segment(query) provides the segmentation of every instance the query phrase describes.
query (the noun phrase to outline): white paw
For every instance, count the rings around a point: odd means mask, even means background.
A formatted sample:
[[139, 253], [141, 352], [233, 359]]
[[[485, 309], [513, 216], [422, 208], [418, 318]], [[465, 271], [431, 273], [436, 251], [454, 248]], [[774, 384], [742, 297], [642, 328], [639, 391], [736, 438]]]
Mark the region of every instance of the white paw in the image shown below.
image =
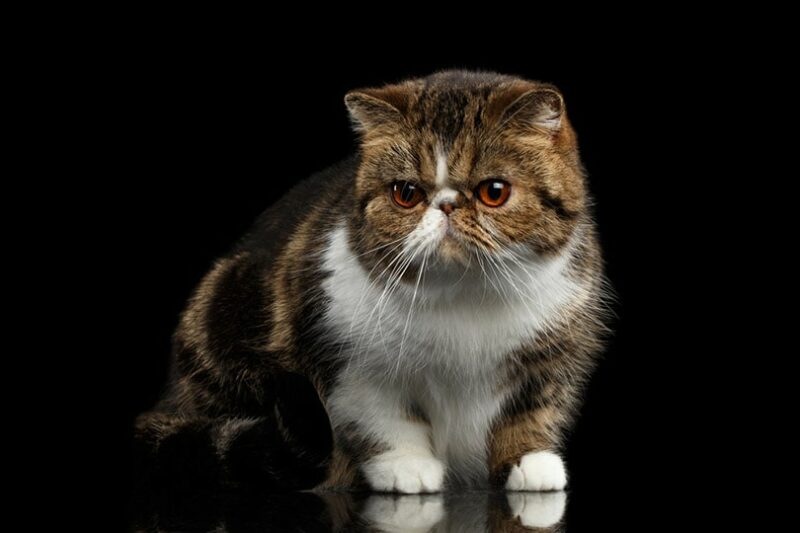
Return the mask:
[[367, 500], [362, 516], [372, 525], [381, 531], [390, 532], [402, 532], [407, 533], [419, 531], [425, 533], [442, 520], [445, 515], [443, 498], [439, 495], [408, 495], [404, 496], [372, 495]]
[[512, 516], [519, 519], [524, 527], [544, 528], [552, 526], [559, 522], [563, 516], [566, 504], [566, 494], [562, 491], [545, 493], [509, 493], [507, 497]]
[[364, 465], [364, 472], [367, 480], [373, 490], [385, 492], [398, 492], [412, 494], [441, 491], [444, 479], [444, 466], [437, 458], [420, 455], [400, 454], [396, 452], [389, 452], [377, 456]]
[[567, 483], [566, 471], [562, 460], [557, 454], [547, 451], [529, 453], [523, 456], [519, 464], [512, 467], [507, 480], [506, 489], [516, 491], [554, 491], [563, 490]]

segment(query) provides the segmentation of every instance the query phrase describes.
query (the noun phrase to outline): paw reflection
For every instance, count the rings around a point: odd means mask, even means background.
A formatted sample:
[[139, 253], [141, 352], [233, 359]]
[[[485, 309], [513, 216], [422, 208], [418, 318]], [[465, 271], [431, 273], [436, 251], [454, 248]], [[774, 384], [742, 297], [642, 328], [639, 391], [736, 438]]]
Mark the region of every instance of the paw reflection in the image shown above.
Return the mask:
[[566, 496], [563, 492], [544, 493], [469, 491], [457, 493], [406, 495], [326, 492], [274, 493], [245, 492], [238, 493], [147, 490], [134, 499], [134, 514], [130, 529], [134, 531], [166, 533], [188, 531], [240, 532], [245, 531], [317, 531], [323, 533], [373, 533], [377, 531], [387, 533], [563, 533], [562, 516], [565, 512]]
[[401, 496], [383, 495], [372, 495], [367, 499], [361, 516], [372, 525], [381, 531], [388, 533], [420, 533], [430, 531], [445, 518], [445, 506], [444, 497], [438, 495], [405, 495]]
[[562, 492], [536, 493], [523, 493], [517, 492], [507, 494], [508, 502], [512, 517], [519, 519], [523, 526], [534, 528], [546, 528], [556, 525], [562, 518], [566, 505], [566, 494]]
[[395, 495], [377, 494], [368, 496], [363, 503], [358, 522], [367, 527], [365, 531], [379, 531], [387, 533], [397, 533], [456, 532], [460, 533], [513, 532], [535, 531], [539, 533], [549, 533], [564, 532], [560, 525], [566, 506], [566, 494], [562, 492], [540, 493], [501, 493], [470, 492], [461, 494], [449, 493], [442, 495]]

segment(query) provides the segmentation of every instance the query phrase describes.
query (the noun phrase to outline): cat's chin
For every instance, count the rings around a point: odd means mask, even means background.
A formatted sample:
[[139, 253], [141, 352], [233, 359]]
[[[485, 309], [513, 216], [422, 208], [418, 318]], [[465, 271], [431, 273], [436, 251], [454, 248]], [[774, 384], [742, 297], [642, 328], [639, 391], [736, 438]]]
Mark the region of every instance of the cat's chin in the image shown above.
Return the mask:
[[[458, 278], [464, 275], [465, 269], [476, 263], [470, 257], [471, 253], [460, 239], [446, 234], [436, 245], [436, 250], [424, 260], [425, 278], [441, 278], [443, 282], [450, 283], [454, 281], [453, 277]], [[417, 258], [406, 269], [401, 279], [407, 284], [416, 285], [419, 277], [419, 270], [423, 265], [423, 259]]]
[[436, 256], [437, 263], [440, 263], [446, 266], [465, 266], [470, 264], [469, 252], [459, 238], [452, 235], [448, 232], [437, 245]]

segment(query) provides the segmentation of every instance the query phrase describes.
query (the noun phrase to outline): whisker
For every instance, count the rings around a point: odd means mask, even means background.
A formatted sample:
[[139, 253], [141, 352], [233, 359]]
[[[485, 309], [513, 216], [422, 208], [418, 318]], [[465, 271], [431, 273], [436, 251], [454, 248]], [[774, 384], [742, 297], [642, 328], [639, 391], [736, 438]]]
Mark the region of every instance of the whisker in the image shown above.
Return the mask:
[[403, 349], [410, 320], [415, 301], [416, 301], [417, 293], [422, 275], [424, 271], [427, 258], [427, 254], [424, 253], [421, 267], [420, 267], [416, 282], [403, 330], [397, 361], [397, 370], [399, 373], [400, 362], [402, 358]]

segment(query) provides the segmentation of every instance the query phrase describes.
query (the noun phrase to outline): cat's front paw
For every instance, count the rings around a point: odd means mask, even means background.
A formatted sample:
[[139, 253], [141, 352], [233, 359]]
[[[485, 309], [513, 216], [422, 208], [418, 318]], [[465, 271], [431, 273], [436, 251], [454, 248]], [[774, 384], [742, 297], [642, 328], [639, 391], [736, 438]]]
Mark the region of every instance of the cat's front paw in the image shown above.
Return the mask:
[[411, 494], [437, 492], [442, 490], [445, 469], [443, 463], [434, 457], [414, 454], [402, 454], [395, 452], [389, 452], [377, 456], [364, 465], [364, 471], [367, 481], [373, 490], [385, 492], [397, 492]]
[[512, 467], [506, 483], [506, 489], [516, 491], [554, 491], [563, 490], [567, 483], [567, 477], [565, 467], [561, 457], [550, 451], [530, 452], [523, 456], [519, 464]]

